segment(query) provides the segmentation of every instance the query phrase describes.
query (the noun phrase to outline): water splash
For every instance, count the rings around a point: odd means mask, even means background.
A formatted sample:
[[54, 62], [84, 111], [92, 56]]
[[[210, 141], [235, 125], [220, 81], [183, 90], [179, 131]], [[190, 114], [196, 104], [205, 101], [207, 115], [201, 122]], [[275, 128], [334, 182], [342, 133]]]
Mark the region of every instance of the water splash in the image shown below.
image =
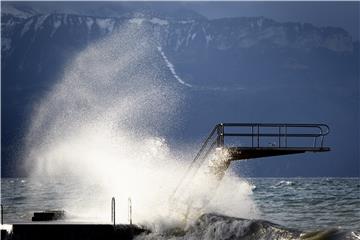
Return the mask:
[[[130, 196], [133, 203], [133, 220], [138, 223], [170, 221], [169, 216], [169, 197], [183, 173], [186, 163], [182, 157], [171, 152], [164, 136], [172, 127], [183, 101], [182, 95], [176, 82], [167, 80], [168, 71], [157, 49], [158, 44], [152, 37], [151, 31], [145, 27], [132, 24], [125, 25], [110, 36], [89, 46], [68, 63], [60, 80], [34, 109], [31, 123], [26, 139], [25, 163], [32, 178], [44, 181], [55, 178], [74, 185], [74, 191], [70, 193], [62, 192], [57, 194], [65, 196], [63, 206], [74, 218], [83, 221], [109, 222], [110, 218], [110, 201], [112, 196], [116, 196], [117, 208], [117, 222], [127, 222], [127, 201]], [[223, 213], [244, 214], [249, 213], [249, 209], [237, 208], [239, 201], [251, 203], [251, 189], [246, 189], [247, 185], [229, 173], [218, 190], [219, 195], [207, 210], [216, 210]], [[200, 190], [207, 182], [194, 183], [195, 188], [188, 195], [198, 198]], [[171, 213], [176, 223], [178, 214]]]

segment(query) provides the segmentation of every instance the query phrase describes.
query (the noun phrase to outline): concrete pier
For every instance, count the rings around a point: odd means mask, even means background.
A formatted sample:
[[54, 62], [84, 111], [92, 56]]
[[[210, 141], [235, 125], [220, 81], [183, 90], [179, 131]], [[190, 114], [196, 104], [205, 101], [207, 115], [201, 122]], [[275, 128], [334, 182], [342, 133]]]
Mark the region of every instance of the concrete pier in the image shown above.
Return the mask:
[[93, 240], [97, 239], [108, 240], [114, 239], [121, 240], [130, 240], [142, 233], [149, 232], [149, 231], [138, 226], [134, 225], [118, 225], [114, 226], [109, 224], [13, 224], [11, 232], [5, 230], [1, 230], [1, 239], [4, 240], [50, 240]]

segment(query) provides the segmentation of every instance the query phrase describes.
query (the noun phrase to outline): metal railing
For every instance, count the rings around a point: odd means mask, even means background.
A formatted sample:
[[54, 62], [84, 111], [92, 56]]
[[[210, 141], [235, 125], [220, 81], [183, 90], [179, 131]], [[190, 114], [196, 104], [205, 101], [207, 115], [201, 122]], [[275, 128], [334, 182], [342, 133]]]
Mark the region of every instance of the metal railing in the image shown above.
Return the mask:
[[[293, 141], [293, 145], [300, 142], [295, 140], [303, 139], [312, 140], [312, 144], [304, 147], [323, 148], [324, 142], [324, 137], [329, 133], [330, 129], [328, 125], [324, 124], [299, 124], [277, 123], [223, 123], [216, 126], [218, 134], [218, 147], [223, 147], [225, 144], [225, 137], [240, 137], [247, 138], [252, 143], [247, 145], [247, 147], [257, 148], [264, 147], [270, 147], [285, 148], [289, 147], [289, 141]], [[264, 145], [261, 140], [265, 138], [275, 140], [274, 144], [270, 145]], [[233, 132], [225, 131], [230, 128], [237, 128], [237, 131]], [[299, 147], [298, 144], [292, 147]]]
[[[247, 144], [240, 144], [240, 141], [233, 142], [232, 146], [247, 148], [274, 148], [283, 149], [299, 147], [297, 140], [301, 139], [312, 140], [312, 145], [302, 146], [308, 149], [323, 148], [324, 142], [324, 138], [330, 131], [329, 125], [323, 124], [300, 124], [278, 123], [221, 123], [216, 125], [205, 140], [182, 178], [171, 196], [171, 199], [173, 197], [186, 179], [194, 177], [204, 161], [215, 148], [222, 148], [228, 145], [225, 140], [226, 137], [235, 138], [241, 138], [247, 140]], [[269, 140], [275, 140], [275, 142], [264, 144], [264, 139]], [[234, 131], [229, 131], [230, 128]]]
[[[303, 138], [312, 139], [312, 144], [305, 147], [322, 148], [324, 143], [324, 137], [329, 133], [330, 129], [328, 125], [324, 124], [299, 124], [277, 123], [220, 123], [215, 126], [209, 135], [205, 140], [189, 167], [192, 168], [199, 159], [206, 158], [211, 151], [216, 147], [225, 147], [225, 137], [237, 137], [248, 138], [250, 144], [241, 147], [261, 148], [268, 147], [275, 147], [274, 144], [268, 145], [270, 144], [264, 145], [261, 140], [265, 138], [275, 140], [277, 148], [284, 148], [291, 147], [289, 143], [292, 140]], [[229, 128], [236, 129], [236, 131], [228, 132]], [[296, 140], [292, 142], [296, 145]]]

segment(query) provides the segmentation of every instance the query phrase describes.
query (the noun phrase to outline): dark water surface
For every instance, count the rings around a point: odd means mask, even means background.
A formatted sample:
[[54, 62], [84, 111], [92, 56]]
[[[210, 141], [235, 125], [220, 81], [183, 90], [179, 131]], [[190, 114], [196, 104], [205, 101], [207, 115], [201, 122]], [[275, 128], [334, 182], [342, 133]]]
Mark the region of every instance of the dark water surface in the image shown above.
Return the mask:
[[262, 214], [262, 218], [289, 227], [305, 230], [313, 230], [323, 228], [335, 228], [340, 227], [344, 229], [355, 230], [360, 230], [360, 178], [297, 178], [287, 179], [265, 178], [256, 178], [248, 180], [255, 186], [253, 197]]
[[[215, 215], [209, 214], [203, 215], [188, 231], [177, 237], [183, 239], [194, 238], [232, 239], [232, 236], [251, 233], [255, 236], [248, 239], [266, 239], [268, 235], [270, 239], [277, 239], [280, 235], [287, 239], [308, 239], [319, 239], [327, 234], [338, 239], [360, 239], [360, 178], [252, 178], [247, 180], [253, 187], [252, 197], [260, 211], [260, 220], [250, 220], [234, 218], [223, 216], [219, 213]], [[61, 209], [63, 200], [76, 196], [76, 186], [55, 182], [47, 184], [31, 181], [29, 179], [1, 178], [1, 202], [4, 207], [4, 223], [29, 222], [33, 212], [46, 209]], [[150, 236], [144, 236], [145, 239], [160, 238], [159, 234]], [[261, 237], [255, 234], [256, 230], [266, 235]], [[237, 228], [235, 235], [225, 235]], [[320, 234], [320, 237], [311, 238], [312, 234]], [[175, 237], [160, 235], [165, 239]], [[210, 237], [209, 228], [213, 228]], [[309, 236], [302, 234], [305, 232], [310, 234]], [[247, 232], [243, 229], [252, 229]], [[270, 230], [274, 232], [265, 233]], [[281, 225], [280, 229], [277, 224]]]

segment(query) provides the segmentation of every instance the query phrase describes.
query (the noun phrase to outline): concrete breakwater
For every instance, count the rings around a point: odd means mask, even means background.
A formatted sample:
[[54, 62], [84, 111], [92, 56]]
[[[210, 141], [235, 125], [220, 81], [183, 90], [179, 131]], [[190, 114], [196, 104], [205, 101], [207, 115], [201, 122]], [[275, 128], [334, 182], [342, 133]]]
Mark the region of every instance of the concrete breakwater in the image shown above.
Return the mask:
[[142, 233], [148, 233], [149, 231], [136, 225], [118, 225], [114, 226], [109, 224], [14, 224], [11, 231], [1, 229], [1, 239], [4, 240], [40, 240], [44, 239], [61, 240], [91, 240], [100, 239], [109, 240], [113, 239], [130, 240]]

